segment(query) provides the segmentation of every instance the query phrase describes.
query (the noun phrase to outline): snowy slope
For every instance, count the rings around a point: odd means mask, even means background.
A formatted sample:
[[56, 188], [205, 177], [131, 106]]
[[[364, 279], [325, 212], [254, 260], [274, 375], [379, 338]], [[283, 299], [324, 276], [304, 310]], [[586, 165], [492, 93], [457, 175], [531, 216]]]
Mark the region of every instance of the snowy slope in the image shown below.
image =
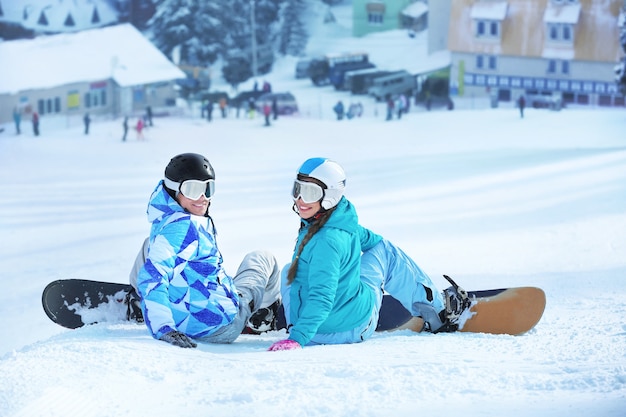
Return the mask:
[[[529, 111], [524, 121], [512, 110], [415, 113], [392, 123], [373, 118], [342, 122], [281, 118], [270, 128], [264, 128], [260, 119], [219, 119], [210, 125], [200, 120], [159, 119], [144, 142], [121, 143], [119, 122], [98, 122], [86, 138], [78, 127], [44, 133], [44, 137], [2, 137], [0, 181], [5, 192], [0, 211], [4, 289], [0, 296], [0, 326], [6, 331], [0, 346], [0, 408], [5, 415], [66, 415], [69, 407], [81, 416], [138, 415], [174, 415], [182, 412], [216, 415], [413, 415], [418, 412], [465, 412], [469, 415], [621, 416], [626, 404], [626, 358], [624, 354], [626, 292], [622, 284], [626, 270], [626, 151], [620, 129], [626, 117], [619, 111]], [[382, 334], [361, 345], [310, 347], [297, 352], [269, 353], [265, 349], [285, 334], [275, 332], [260, 337], [244, 336], [230, 346], [203, 345], [190, 352], [151, 339], [143, 325], [101, 324], [69, 332], [50, 323], [41, 309], [39, 298], [44, 285], [52, 279], [74, 277], [123, 282], [148, 227], [144, 212], [147, 199], [170, 156], [185, 151], [198, 151], [210, 156], [218, 175], [218, 192], [212, 205], [228, 270], [234, 271], [246, 251], [267, 247], [284, 263], [289, 261], [298, 221], [290, 209], [289, 184], [299, 163], [311, 155], [328, 155], [342, 162], [348, 172], [348, 197], [358, 206], [362, 223], [400, 244], [443, 287], [442, 273], [449, 273], [469, 289], [532, 284], [544, 288], [549, 299], [545, 315], [534, 331], [520, 337], [461, 334], [446, 335]], [[597, 135], [589, 135], [587, 126], [594, 126]], [[557, 125], [563, 135], [552, 134]], [[491, 126], [489, 135], [480, 127]]]

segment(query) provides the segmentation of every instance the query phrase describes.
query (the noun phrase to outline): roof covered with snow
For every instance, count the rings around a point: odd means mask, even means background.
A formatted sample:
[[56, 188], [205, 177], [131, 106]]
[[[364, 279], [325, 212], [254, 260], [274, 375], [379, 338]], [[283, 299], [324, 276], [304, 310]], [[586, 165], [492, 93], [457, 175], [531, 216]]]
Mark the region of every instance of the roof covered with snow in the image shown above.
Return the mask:
[[99, 27], [116, 23], [118, 19], [117, 13], [107, 1], [81, 0], [29, 0], [28, 2], [12, 0], [0, 0], [0, 21], [4, 21], [19, 24], [26, 28], [42, 33], [74, 32]]
[[402, 14], [413, 18], [418, 18], [428, 12], [428, 5], [424, 3], [420, 2], [416, 2], [407, 6], [402, 12]]
[[580, 3], [561, 4], [557, 4], [549, 3], [546, 8], [544, 16], [544, 21], [551, 23], [557, 23], [574, 24], [578, 22], [579, 17], [581, 9]]
[[473, 4], [470, 16], [474, 19], [497, 20], [503, 20], [506, 16], [508, 4], [507, 1], [480, 1]]
[[72, 83], [80, 82], [101, 81], [112, 77], [122, 87], [147, 84], [185, 78], [185, 74], [170, 61], [130, 23], [98, 29], [94, 29], [76, 33], [42, 36], [34, 39], [10, 41], [0, 43], [0, 61], [3, 65], [0, 81], [0, 93], [14, 93], [27, 90], [51, 88]]

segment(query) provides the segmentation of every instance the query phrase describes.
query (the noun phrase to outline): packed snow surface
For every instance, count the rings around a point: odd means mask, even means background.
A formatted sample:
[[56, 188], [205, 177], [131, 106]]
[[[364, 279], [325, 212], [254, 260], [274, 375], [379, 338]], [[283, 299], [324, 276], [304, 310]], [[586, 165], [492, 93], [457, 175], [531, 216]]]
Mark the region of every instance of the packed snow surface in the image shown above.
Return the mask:
[[[210, 123], [199, 118], [197, 108], [186, 108], [175, 116], [157, 118], [141, 142], [131, 130], [127, 142], [121, 142], [122, 120], [94, 116], [89, 136], [84, 134], [79, 115], [58, 119], [42, 116], [40, 137], [34, 137], [25, 120], [19, 137], [8, 124], [0, 135], [0, 212], [2, 283], [0, 294], [0, 416], [163, 416], [188, 415], [233, 416], [409, 416], [420, 415], [509, 416], [623, 416], [626, 409], [626, 190], [626, 113], [622, 110], [571, 107], [559, 112], [528, 109], [523, 120], [511, 105], [493, 109], [473, 99], [459, 100], [455, 111], [413, 109], [400, 120], [384, 121], [383, 107], [369, 99], [312, 86], [309, 80], [293, 80], [293, 60], [266, 76], [276, 90], [291, 90], [299, 101], [300, 116], [279, 118], [266, 128], [260, 118], [217, 117]], [[364, 344], [309, 347], [296, 351], [266, 352], [271, 343], [287, 336], [284, 331], [242, 336], [231, 345], [201, 345], [189, 351], [152, 339], [143, 324], [101, 323], [70, 331], [51, 323], [41, 308], [41, 291], [54, 279], [75, 278], [124, 282], [149, 226], [145, 215], [148, 199], [171, 157], [184, 151], [206, 154], [217, 172], [217, 191], [211, 206], [228, 272], [233, 273], [246, 252], [261, 248], [271, 250], [283, 265], [290, 260], [298, 226], [289, 193], [298, 166], [309, 157], [326, 156], [341, 162], [348, 175], [346, 195], [356, 205], [361, 223], [401, 246], [443, 289], [445, 273], [469, 290], [534, 285], [547, 292], [547, 308], [537, 327], [523, 335], [381, 333]], [[362, 101], [366, 111], [361, 119], [335, 121], [331, 108], [338, 99]]]

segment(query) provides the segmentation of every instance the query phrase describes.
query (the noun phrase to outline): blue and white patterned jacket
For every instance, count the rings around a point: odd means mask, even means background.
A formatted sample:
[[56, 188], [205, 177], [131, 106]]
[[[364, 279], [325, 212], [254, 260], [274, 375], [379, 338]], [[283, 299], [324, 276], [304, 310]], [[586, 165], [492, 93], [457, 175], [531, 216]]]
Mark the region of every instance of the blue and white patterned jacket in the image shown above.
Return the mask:
[[164, 334], [175, 329], [194, 338], [208, 336], [228, 323], [232, 322], [238, 311], [239, 297], [231, 277], [224, 272], [222, 256], [217, 246], [214, 226], [210, 217], [192, 215], [184, 209], [167, 193], [161, 182], [153, 192], [147, 210], [148, 220], [152, 223], [147, 261], [139, 272], [137, 285], [142, 301], [142, 306], [145, 322], [154, 338], [158, 339]]

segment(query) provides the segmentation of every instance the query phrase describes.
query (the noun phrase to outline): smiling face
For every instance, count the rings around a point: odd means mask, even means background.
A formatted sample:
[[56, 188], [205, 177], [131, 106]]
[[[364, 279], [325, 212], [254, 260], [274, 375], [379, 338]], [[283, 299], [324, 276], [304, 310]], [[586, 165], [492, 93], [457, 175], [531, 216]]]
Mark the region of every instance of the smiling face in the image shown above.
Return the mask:
[[302, 198], [298, 198], [295, 202], [299, 215], [303, 219], [309, 219], [319, 212], [321, 209], [321, 202], [319, 201], [311, 203], [305, 203]]
[[208, 209], [209, 201], [203, 194], [197, 200], [193, 200], [186, 197], [181, 193], [178, 193], [177, 200], [181, 207], [185, 209], [190, 213], [196, 215], [201, 216], [205, 215]]

